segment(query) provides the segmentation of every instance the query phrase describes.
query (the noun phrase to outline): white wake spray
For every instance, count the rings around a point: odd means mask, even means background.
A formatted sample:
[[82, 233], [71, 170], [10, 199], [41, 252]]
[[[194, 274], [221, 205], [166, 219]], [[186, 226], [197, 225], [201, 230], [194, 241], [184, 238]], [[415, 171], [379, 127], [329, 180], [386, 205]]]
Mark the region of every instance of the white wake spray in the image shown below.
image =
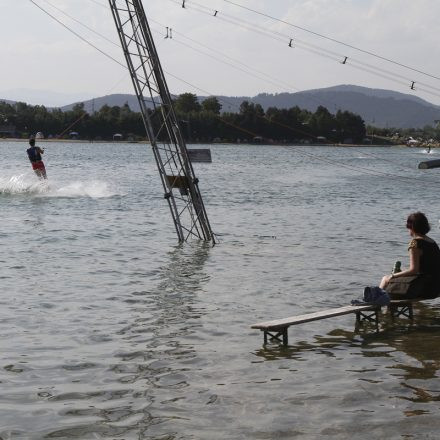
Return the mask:
[[9, 178], [0, 177], [0, 194], [16, 195], [21, 194], [33, 195], [37, 197], [73, 197], [106, 198], [122, 194], [118, 191], [110, 187], [109, 183], [102, 181], [76, 181], [61, 184], [52, 179], [44, 180], [40, 180], [35, 176], [25, 172], [24, 174], [16, 175]]

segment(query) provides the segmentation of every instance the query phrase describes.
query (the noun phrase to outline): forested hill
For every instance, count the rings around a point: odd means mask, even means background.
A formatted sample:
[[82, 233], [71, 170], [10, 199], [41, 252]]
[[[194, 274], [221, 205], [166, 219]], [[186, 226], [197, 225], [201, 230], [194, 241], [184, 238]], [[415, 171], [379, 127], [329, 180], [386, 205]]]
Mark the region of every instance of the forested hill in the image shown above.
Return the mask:
[[[337, 110], [348, 111], [360, 115], [367, 125], [372, 125], [377, 127], [412, 128], [422, 128], [427, 125], [435, 125], [435, 121], [440, 119], [440, 107], [410, 94], [405, 94], [383, 89], [374, 89], [350, 85], [337, 86], [294, 93], [267, 94], [263, 93], [253, 97], [239, 96], [235, 97], [217, 96], [222, 106], [221, 112], [239, 112], [240, 105], [244, 101], [261, 105], [265, 111], [270, 107], [275, 107], [279, 109], [287, 109], [297, 106], [302, 109], [314, 112], [320, 106], [326, 107], [331, 113], [336, 114]], [[132, 111], [139, 111], [139, 107], [135, 96], [128, 94], [113, 94], [84, 101], [84, 109], [88, 112], [98, 111], [105, 105], [112, 107], [117, 106], [121, 107], [127, 103]], [[60, 107], [64, 111], [72, 110], [76, 103]], [[199, 96], [199, 103], [207, 97]], [[4, 100], [0, 97], [0, 101], [13, 102]]]
[[[326, 107], [333, 115], [339, 110], [346, 110], [360, 115], [367, 124], [379, 127], [412, 128], [421, 128], [427, 125], [434, 125], [434, 121], [440, 119], [440, 107], [412, 95], [400, 93], [388, 90], [374, 89], [349, 85], [338, 86], [293, 93], [268, 94], [264, 93], [253, 97], [240, 96], [234, 97], [218, 96], [223, 112], [238, 112], [241, 104], [245, 100], [262, 106], [265, 111], [270, 107], [276, 107], [280, 109], [286, 109], [296, 106], [314, 112], [320, 105]], [[135, 95], [115, 94], [97, 98], [85, 102], [85, 110], [91, 112], [93, 108], [97, 111], [104, 105], [113, 106], [121, 106], [127, 103], [134, 112], [139, 109]], [[64, 111], [73, 109], [73, 104], [62, 108]], [[207, 97], [199, 97], [200, 102]]]

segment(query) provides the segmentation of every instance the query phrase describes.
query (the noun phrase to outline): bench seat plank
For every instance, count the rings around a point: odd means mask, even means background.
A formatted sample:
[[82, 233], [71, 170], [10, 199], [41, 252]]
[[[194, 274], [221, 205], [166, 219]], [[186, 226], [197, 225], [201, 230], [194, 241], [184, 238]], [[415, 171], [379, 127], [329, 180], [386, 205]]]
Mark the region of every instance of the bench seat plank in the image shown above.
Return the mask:
[[317, 312], [300, 315], [281, 319], [258, 323], [251, 326], [252, 329], [270, 330], [270, 329], [274, 330], [294, 325], [337, 316], [358, 312], [376, 310], [378, 306], [369, 304], [371, 305], [359, 305], [355, 306], [351, 305], [337, 308], [329, 309]]

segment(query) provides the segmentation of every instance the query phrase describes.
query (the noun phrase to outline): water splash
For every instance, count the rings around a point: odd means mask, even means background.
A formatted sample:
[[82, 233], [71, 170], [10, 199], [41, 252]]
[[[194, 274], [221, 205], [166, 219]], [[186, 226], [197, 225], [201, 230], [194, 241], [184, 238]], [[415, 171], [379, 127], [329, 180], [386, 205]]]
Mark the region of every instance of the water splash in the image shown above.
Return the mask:
[[19, 175], [16, 175], [9, 178], [0, 178], [0, 194], [41, 194], [47, 191], [48, 184], [47, 181], [35, 180], [35, 178], [31, 178], [27, 173]]
[[0, 194], [14, 195], [21, 194], [33, 195], [40, 197], [73, 197], [106, 198], [122, 194], [120, 192], [110, 187], [109, 183], [102, 181], [76, 181], [61, 184], [53, 180], [39, 180], [27, 173], [19, 175], [16, 175], [9, 178], [0, 178]]
[[121, 193], [111, 188], [107, 182], [101, 181], [91, 181], [87, 182], [75, 181], [59, 187], [58, 188], [54, 187], [45, 195], [49, 197], [79, 197], [102, 198], [106, 198], [118, 195], [121, 195]]

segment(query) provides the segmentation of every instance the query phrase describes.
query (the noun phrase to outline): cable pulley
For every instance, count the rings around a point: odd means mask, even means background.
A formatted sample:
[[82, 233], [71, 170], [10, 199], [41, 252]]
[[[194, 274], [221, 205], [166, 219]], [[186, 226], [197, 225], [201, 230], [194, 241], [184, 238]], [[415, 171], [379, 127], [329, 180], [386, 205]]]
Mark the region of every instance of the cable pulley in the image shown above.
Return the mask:
[[165, 39], [172, 39], [172, 28], [166, 27], [166, 34], [164, 38]]

